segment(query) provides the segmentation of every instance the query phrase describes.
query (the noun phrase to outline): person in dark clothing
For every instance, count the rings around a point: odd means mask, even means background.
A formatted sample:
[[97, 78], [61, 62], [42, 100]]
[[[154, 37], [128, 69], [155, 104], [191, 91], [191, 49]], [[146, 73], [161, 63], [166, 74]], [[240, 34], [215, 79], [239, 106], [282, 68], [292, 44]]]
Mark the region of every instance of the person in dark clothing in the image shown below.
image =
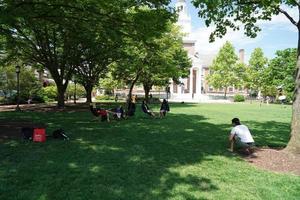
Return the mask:
[[160, 112], [160, 117], [162, 118], [167, 115], [165, 114], [170, 111], [169, 105], [166, 99], [163, 99], [163, 101], [161, 105]]
[[129, 100], [127, 110], [127, 116], [134, 116], [134, 115], [136, 108], [135, 103], [133, 101]]
[[125, 115], [123, 107], [121, 105], [115, 109], [115, 112], [114, 117], [117, 119], [125, 119]]
[[143, 100], [141, 107], [143, 112], [153, 117], [155, 117], [155, 116], [154, 112], [151, 111], [148, 105], [147, 105], [145, 100]]

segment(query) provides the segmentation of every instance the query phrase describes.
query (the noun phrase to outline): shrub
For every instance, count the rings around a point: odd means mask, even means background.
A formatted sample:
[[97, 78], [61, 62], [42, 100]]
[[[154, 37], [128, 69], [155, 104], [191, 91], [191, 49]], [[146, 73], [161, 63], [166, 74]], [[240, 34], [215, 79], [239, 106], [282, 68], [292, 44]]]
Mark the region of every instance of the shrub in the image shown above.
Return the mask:
[[53, 101], [57, 99], [57, 90], [56, 86], [48, 86], [43, 88], [42, 88], [38, 94], [38, 96], [41, 100], [42, 99], [44, 100], [42, 101], [49, 102]]
[[99, 95], [101, 96], [96, 96], [96, 100], [114, 100], [114, 97], [113, 96], [105, 95]]
[[245, 97], [243, 95], [237, 94], [234, 96], [234, 102], [244, 102], [245, 101]]

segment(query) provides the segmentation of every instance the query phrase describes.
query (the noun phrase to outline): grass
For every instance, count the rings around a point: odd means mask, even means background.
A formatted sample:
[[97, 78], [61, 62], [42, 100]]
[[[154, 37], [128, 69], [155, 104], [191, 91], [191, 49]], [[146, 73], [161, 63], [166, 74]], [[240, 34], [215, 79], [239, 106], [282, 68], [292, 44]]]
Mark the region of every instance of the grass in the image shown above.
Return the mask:
[[165, 119], [151, 119], [141, 113], [139, 105], [137, 109], [137, 115], [132, 119], [117, 122], [103, 123], [91, 121], [92, 117], [90, 112], [49, 112], [45, 113], [29, 112], [16, 113], [12, 112], [0, 113], [0, 119], [31, 119], [37, 122], [44, 122], [48, 124], [47, 133], [51, 133], [54, 129], [63, 128], [70, 137], [70, 141], [49, 140], [45, 143], [35, 143], [20, 141], [10, 141], [0, 144], [0, 199], [7, 200], [59, 200], [96, 199], [111, 200], [115, 199], [142, 200], [170, 199], [179, 200], [188, 199], [192, 200], [201, 199], [299, 199], [300, 193], [300, 177], [289, 174], [282, 174], [271, 172], [256, 168], [226, 150], [228, 146], [227, 139], [230, 128], [230, 120], [234, 117], [239, 117], [243, 123], [249, 126], [258, 145], [263, 146], [282, 147], [286, 145], [289, 137], [291, 114], [291, 107], [278, 105], [260, 106], [256, 104], [244, 104], [177, 104], [171, 105], [171, 111]]

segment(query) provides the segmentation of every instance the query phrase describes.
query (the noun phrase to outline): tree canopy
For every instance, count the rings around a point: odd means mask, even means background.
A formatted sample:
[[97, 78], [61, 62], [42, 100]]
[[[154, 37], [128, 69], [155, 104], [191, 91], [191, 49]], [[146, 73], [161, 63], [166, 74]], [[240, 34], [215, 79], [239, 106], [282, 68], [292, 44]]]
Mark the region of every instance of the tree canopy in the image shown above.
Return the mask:
[[272, 88], [280, 88], [282, 89], [284, 94], [288, 96], [288, 100], [292, 100], [294, 94], [293, 94], [295, 87], [295, 79], [294, 75], [296, 67], [297, 57], [297, 52], [295, 48], [287, 48], [289, 49], [280, 50], [276, 52], [276, 57], [271, 60], [270, 61], [268, 66], [265, 71], [264, 77], [265, 77], [264, 85], [265, 85]]
[[[166, 22], [174, 17], [172, 11], [167, 8], [168, 0], [151, 0], [133, 1], [129, 0], [103, 1], [86, 0], [82, 1], [77, 0], [73, 1], [48, 1], [44, 0], [40, 1], [35, 0], [27, 1], [21, 1], [5, 0], [0, 2], [0, 35], [4, 36], [5, 38], [7, 60], [12, 60], [16, 57], [20, 58], [24, 63], [29, 65], [40, 64], [50, 72], [57, 86], [58, 92], [58, 106], [64, 106], [64, 93], [67, 87], [69, 80], [74, 72], [76, 66], [82, 65], [82, 52], [87, 49], [91, 49], [95, 46], [89, 42], [98, 40], [88, 40], [93, 36], [105, 36], [107, 41], [111, 41], [118, 43], [123, 36], [141, 39], [158, 36], [163, 30]], [[83, 49], [85, 43], [93, 45]], [[98, 35], [93, 33], [101, 33]]]
[[263, 52], [261, 48], [255, 48], [253, 52], [252, 52], [249, 60], [249, 64], [247, 68], [247, 74], [246, 87], [257, 92], [259, 92], [261, 89], [263, 83], [265, 70], [267, 66], [268, 61]]
[[242, 80], [239, 73], [241, 70], [240, 68], [244, 66], [242, 65], [238, 65], [238, 58], [236, 54], [235, 55], [235, 50], [233, 46], [230, 42], [227, 41], [221, 48], [218, 53], [211, 66], [210, 67], [210, 73], [207, 78], [209, 84], [215, 88], [219, 89], [222, 88], [224, 89], [224, 96], [226, 97], [228, 87], [233, 86], [240, 86]]

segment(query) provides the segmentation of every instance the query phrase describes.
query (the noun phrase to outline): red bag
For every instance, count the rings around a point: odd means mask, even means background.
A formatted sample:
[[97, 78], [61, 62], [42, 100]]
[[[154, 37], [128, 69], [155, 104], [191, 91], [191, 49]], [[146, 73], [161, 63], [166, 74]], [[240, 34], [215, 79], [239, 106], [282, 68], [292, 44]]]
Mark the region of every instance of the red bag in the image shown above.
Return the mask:
[[45, 128], [34, 128], [33, 137], [33, 141], [36, 142], [45, 142], [46, 140], [46, 135]]

